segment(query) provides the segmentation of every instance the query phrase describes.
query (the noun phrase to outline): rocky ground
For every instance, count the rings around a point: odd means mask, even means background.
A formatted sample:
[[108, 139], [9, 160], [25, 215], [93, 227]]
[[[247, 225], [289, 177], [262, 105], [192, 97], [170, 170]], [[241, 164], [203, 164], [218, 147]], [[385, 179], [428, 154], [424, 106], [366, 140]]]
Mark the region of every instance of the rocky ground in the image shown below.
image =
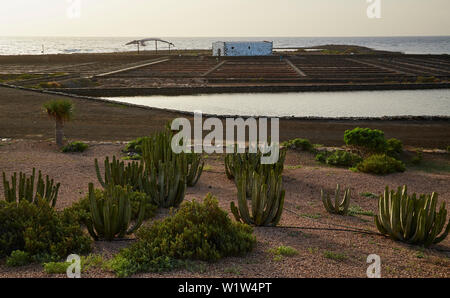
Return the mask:
[[[377, 199], [360, 195], [364, 193], [380, 194], [386, 185], [393, 187], [408, 184], [410, 192], [426, 193], [439, 192], [441, 201], [450, 202], [450, 158], [448, 154], [426, 154], [422, 167], [409, 167], [406, 172], [382, 177], [352, 172], [347, 169], [330, 167], [318, 164], [310, 153], [288, 151], [283, 179], [286, 195], [285, 210], [278, 228], [255, 228], [257, 243], [256, 249], [245, 257], [224, 259], [216, 263], [197, 263], [188, 270], [179, 270], [161, 274], [140, 274], [139, 277], [352, 277], [365, 277], [368, 265], [366, 261], [368, 254], [378, 254], [382, 261], [382, 277], [450, 277], [450, 238], [429, 250], [396, 242], [377, 234], [371, 215], [340, 216], [328, 214], [323, 207], [320, 197], [320, 188], [332, 192], [337, 183], [352, 188], [352, 209], [373, 213], [377, 212]], [[86, 194], [88, 182], [95, 182], [98, 187], [94, 167], [94, 159], [114, 155], [119, 156], [124, 145], [116, 142], [93, 142], [84, 154], [61, 154], [52, 142], [43, 140], [13, 140], [0, 143], [0, 170], [10, 174], [15, 171], [31, 172], [34, 166], [62, 183], [57, 209], [66, 208]], [[219, 199], [220, 207], [229, 211], [230, 202], [236, 200], [237, 192], [234, 183], [226, 178], [222, 155], [211, 155], [206, 157], [206, 169], [197, 185], [187, 191], [186, 200], [203, 198], [209, 192]], [[2, 260], [0, 264], [0, 277], [47, 277], [40, 265], [32, 265], [20, 268], [7, 268]], [[94, 252], [108, 258], [130, 242], [96, 242]], [[281, 245], [290, 246], [298, 250], [298, 255], [276, 259], [267, 250]], [[113, 273], [94, 267], [82, 275], [86, 277], [112, 277]], [[168, 210], [159, 210], [156, 218], [167, 216]], [[368, 231], [368, 235], [356, 231]], [[0, 194], [4, 190], [0, 184]]]

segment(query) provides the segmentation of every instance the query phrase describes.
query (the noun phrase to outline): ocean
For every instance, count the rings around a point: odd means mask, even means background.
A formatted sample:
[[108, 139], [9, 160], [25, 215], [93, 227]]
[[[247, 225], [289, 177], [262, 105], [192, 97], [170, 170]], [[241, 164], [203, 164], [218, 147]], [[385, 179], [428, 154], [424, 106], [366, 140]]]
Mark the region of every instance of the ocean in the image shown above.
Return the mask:
[[[409, 54], [450, 54], [450, 36], [424, 36], [420, 37], [244, 37], [160, 37], [163, 39], [171, 42], [175, 44], [175, 49], [211, 49], [211, 46], [214, 41], [246, 41], [261, 40], [274, 41], [274, 48], [305, 47], [311, 47], [330, 44], [353, 45], [365, 46], [374, 49], [401, 52]], [[0, 37], [0, 55], [34, 55], [41, 54], [43, 49], [45, 54], [95, 53], [120, 52], [135, 50], [135, 46], [125, 46], [126, 43], [132, 40], [146, 38], [144, 37]], [[145, 49], [153, 50], [155, 46], [151, 43]], [[165, 45], [161, 44], [157, 47], [164, 49]]]

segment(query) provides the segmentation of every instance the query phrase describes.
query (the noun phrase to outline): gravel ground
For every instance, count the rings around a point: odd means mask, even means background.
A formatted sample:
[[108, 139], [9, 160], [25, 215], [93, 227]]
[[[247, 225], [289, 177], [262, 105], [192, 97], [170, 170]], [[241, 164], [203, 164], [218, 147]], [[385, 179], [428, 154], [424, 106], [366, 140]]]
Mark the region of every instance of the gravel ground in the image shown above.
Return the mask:
[[[360, 196], [361, 192], [381, 193], [386, 185], [394, 187], [407, 183], [410, 192], [427, 193], [434, 191], [440, 193], [440, 199], [450, 203], [450, 173], [409, 169], [404, 173], [380, 177], [352, 172], [346, 169], [332, 168], [317, 164], [311, 154], [288, 151], [286, 166], [302, 165], [297, 168], [287, 168], [284, 173], [284, 184], [286, 191], [286, 203], [280, 226], [276, 228], [255, 228], [257, 243], [256, 249], [245, 257], [224, 259], [216, 263], [199, 263], [188, 270], [179, 270], [161, 274], [140, 274], [136, 277], [359, 277], [365, 277], [368, 265], [366, 261], [368, 254], [378, 254], [382, 259], [382, 277], [450, 277], [450, 238], [431, 249], [422, 250], [417, 247], [395, 242], [383, 236], [343, 231], [331, 231], [326, 229], [363, 229], [376, 232], [372, 217], [361, 215], [343, 217], [326, 213], [320, 199], [320, 188], [332, 191], [337, 183], [350, 187], [352, 191], [352, 204], [368, 211], [377, 212], [377, 199]], [[0, 171], [5, 171], [8, 175], [15, 171], [31, 172], [34, 166], [62, 183], [57, 208], [62, 210], [86, 194], [88, 182], [95, 182], [98, 187], [94, 166], [94, 159], [120, 154], [123, 144], [113, 143], [92, 143], [89, 150], [81, 154], [60, 154], [51, 142], [31, 140], [14, 140], [0, 143]], [[202, 198], [209, 192], [218, 197], [220, 206], [229, 212], [230, 202], [236, 199], [236, 187], [226, 177], [221, 156], [211, 154], [206, 160], [209, 170], [205, 171], [196, 187], [188, 189], [186, 199]], [[42, 270], [42, 265], [32, 265], [20, 268], [8, 268], [0, 261], [0, 277], [48, 277]], [[93, 253], [103, 254], [107, 259], [130, 242], [96, 242]], [[280, 245], [291, 246], [298, 250], [298, 255], [275, 260], [266, 250]], [[112, 273], [95, 268], [83, 273], [83, 277], [114, 277]], [[425, 159], [441, 164], [450, 164], [449, 155], [425, 155]], [[167, 216], [167, 210], [159, 210], [156, 219]], [[335, 258], [327, 256], [331, 252], [341, 255]], [[4, 186], [0, 185], [0, 194]]]

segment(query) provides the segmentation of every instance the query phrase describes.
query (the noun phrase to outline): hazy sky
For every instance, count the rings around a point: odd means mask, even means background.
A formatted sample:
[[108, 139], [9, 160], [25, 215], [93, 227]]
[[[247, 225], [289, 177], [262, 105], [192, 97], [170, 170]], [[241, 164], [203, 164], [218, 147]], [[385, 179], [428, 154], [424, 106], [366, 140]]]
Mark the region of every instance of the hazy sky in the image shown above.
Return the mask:
[[[381, 0], [381, 19], [368, 19], [366, 12], [368, 5], [367, 0], [71, 0], [0, 0], [0, 36], [158, 36], [162, 37], [177, 36], [340, 36], [387, 36], [410, 35], [450, 35], [450, 0]], [[80, 18], [69, 18], [68, 11], [77, 13], [73, 10], [69, 10], [70, 2], [81, 1]]]

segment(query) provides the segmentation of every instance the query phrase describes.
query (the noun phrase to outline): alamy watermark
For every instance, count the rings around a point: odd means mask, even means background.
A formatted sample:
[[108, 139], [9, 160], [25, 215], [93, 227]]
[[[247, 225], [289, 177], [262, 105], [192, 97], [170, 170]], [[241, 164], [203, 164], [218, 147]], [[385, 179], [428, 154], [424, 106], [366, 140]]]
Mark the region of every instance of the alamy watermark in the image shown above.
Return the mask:
[[370, 278], [381, 278], [381, 260], [380, 256], [375, 254], [372, 254], [367, 257], [367, 263], [371, 264], [367, 269], [367, 277]]
[[67, 267], [66, 273], [68, 278], [81, 278], [81, 259], [79, 255], [75, 254], [72, 254], [68, 256], [66, 262], [71, 264]]
[[[201, 111], [194, 111], [194, 135], [192, 139], [192, 129], [191, 122], [185, 118], [178, 118], [172, 121], [171, 130], [180, 130], [173, 138], [171, 146], [174, 153], [202, 153], [204, 152], [209, 154], [216, 153], [224, 153], [224, 144], [226, 148], [226, 153], [234, 153], [236, 149], [238, 153], [257, 153], [259, 150], [262, 154], [261, 161], [262, 164], [273, 164], [277, 162], [279, 157], [279, 118], [270, 118], [270, 142], [268, 134], [268, 118], [262, 118], [256, 119], [251, 117], [244, 120], [243, 118], [225, 118], [226, 132], [226, 138], [224, 143], [224, 131], [222, 119], [210, 117], [203, 122], [203, 116]], [[203, 139], [203, 131], [211, 131], [206, 135]], [[248, 128], [248, 147], [246, 134]]]
[[369, 5], [366, 12], [369, 19], [380, 19], [381, 17], [381, 0], [366, 0]]

